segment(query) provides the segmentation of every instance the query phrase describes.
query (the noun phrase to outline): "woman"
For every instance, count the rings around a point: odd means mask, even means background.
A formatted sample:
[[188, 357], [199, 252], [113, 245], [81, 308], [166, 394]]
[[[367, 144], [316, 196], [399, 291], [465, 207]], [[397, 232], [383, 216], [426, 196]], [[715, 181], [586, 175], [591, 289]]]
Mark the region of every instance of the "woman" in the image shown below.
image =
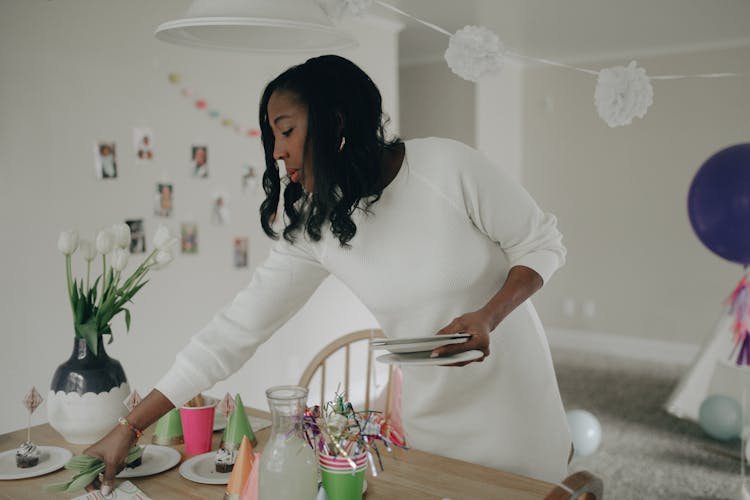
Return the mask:
[[[543, 213], [525, 190], [493, 166], [478, 152], [458, 142], [433, 138], [407, 141], [386, 140], [380, 93], [370, 78], [352, 62], [337, 56], [321, 56], [289, 69], [266, 86], [258, 111], [267, 166], [262, 180], [266, 196], [260, 210], [263, 229], [270, 237], [278, 237], [274, 224], [281, 195], [279, 164], [286, 166], [283, 231], [264, 264], [258, 267], [248, 287], [194, 337], [156, 387], [126, 419], [138, 430], [149, 426], [170, 409], [236, 371], [304, 303], [329, 273], [336, 275], [364, 302], [391, 338], [466, 332], [473, 336], [467, 343], [436, 348], [434, 356], [479, 349], [485, 356], [458, 369], [439, 367], [403, 367], [402, 411], [407, 439], [414, 448], [557, 482], [564, 477], [571, 442], [544, 333], [532, 305], [527, 300], [564, 261], [565, 251], [553, 216]], [[127, 426], [120, 426], [85, 452], [102, 458], [107, 466], [104, 484], [110, 485], [135, 437]]]

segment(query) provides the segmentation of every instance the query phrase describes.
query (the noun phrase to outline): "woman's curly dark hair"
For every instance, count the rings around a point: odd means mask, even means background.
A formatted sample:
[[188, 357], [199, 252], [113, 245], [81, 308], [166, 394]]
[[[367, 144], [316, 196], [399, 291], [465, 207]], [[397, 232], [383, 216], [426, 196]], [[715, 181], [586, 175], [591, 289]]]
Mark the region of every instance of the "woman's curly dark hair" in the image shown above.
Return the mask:
[[[279, 237], [272, 227], [279, 204], [281, 184], [278, 165], [273, 156], [275, 140], [267, 115], [268, 102], [274, 91], [289, 91], [300, 102], [307, 106], [308, 120], [304, 155], [312, 154], [315, 193], [305, 193], [299, 183], [288, 183], [284, 189], [285, 239], [292, 243], [304, 224], [304, 232], [314, 241], [320, 241], [323, 223], [329, 222], [333, 234], [344, 247], [356, 234], [357, 228], [351, 217], [357, 208], [366, 211], [379, 199], [383, 191], [381, 159], [385, 150], [394, 148], [400, 139], [386, 140], [384, 130], [389, 118], [383, 113], [381, 94], [372, 79], [356, 65], [345, 58], [333, 55], [327, 55], [309, 59], [305, 63], [289, 68], [267, 85], [260, 100], [259, 117], [266, 167], [263, 177], [263, 186], [266, 196], [260, 207], [261, 224], [265, 233], [274, 240]], [[345, 137], [345, 146], [339, 152], [342, 136]]]

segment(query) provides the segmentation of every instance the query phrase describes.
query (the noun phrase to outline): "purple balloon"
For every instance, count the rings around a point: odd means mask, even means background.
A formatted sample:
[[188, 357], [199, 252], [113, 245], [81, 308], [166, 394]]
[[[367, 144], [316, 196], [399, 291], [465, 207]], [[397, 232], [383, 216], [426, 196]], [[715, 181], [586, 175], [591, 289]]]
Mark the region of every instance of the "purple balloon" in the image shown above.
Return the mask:
[[717, 152], [707, 160], [697, 172], [689, 189], [688, 202], [688, 211], [691, 224], [696, 234], [703, 244], [722, 258], [745, 265], [750, 265], [750, 142], [732, 146]]

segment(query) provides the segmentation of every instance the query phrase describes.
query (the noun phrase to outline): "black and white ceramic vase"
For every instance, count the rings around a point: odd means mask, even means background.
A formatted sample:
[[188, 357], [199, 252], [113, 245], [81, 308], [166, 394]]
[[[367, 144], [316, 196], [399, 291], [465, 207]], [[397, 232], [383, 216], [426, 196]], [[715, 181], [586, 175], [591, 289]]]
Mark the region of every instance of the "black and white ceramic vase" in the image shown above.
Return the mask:
[[98, 352], [95, 356], [89, 349], [84, 339], [76, 337], [72, 354], [69, 359], [60, 365], [54, 373], [47, 402], [49, 424], [71, 444], [90, 444], [96, 442], [110, 431], [117, 423], [119, 417], [126, 415], [128, 410], [124, 402], [131, 392], [123, 369], [119, 361], [109, 357], [104, 348], [102, 336], [98, 336]]

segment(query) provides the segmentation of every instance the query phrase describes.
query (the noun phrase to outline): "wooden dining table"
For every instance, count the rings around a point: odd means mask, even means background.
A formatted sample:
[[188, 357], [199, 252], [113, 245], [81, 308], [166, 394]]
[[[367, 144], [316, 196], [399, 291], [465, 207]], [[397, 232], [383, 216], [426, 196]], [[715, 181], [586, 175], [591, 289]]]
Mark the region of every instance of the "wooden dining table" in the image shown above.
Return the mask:
[[[366, 478], [368, 486], [364, 500], [406, 499], [411, 500], [443, 499], [460, 500], [476, 499], [487, 500], [502, 499], [519, 500], [542, 499], [554, 488], [553, 484], [527, 477], [412, 449], [406, 450], [395, 449], [390, 454], [380, 447], [384, 469], [375, 478], [369, 469]], [[226, 486], [201, 484], [182, 478], [178, 465], [170, 470], [150, 476], [128, 479], [153, 500], [175, 499], [222, 499]], [[72, 498], [84, 494], [83, 490], [66, 493], [52, 493], [42, 490], [46, 484], [65, 482], [73, 475], [72, 471], [61, 469], [55, 472], [32, 478], [0, 481], [0, 499], [49, 499]], [[87, 446], [68, 443], [46, 423], [32, 428], [31, 433], [33, 441], [40, 445], [61, 447], [70, 450], [74, 455], [82, 452]], [[0, 435], [0, 451], [16, 448], [26, 439], [26, 429]], [[255, 432], [258, 442], [257, 451], [261, 451], [270, 434], [270, 427]], [[248, 408], [246, 414], [270, 420], [269, 412]], [[140, 440], [141, 444], [151, 443], [153, 425]], [[222, 432], [214, 432], [212, 449], [217, 450]], [[187, 459], [183, 444], [175, 447], [181, 453], [183, 461]]]

